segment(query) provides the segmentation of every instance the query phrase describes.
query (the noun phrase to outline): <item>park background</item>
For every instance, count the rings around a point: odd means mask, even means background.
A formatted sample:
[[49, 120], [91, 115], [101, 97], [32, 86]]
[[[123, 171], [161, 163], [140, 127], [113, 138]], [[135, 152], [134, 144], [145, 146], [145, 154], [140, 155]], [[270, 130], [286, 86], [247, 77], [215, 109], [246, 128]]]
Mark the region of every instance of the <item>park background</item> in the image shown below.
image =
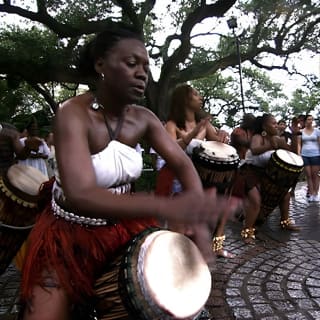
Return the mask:
[[[78, 53], [85, 42], [96, 33], [118, 22], [130, 23], [144, 36], [150, 59], [151, 69], [149, 83], [142, 104], [153, 111], [162, 120], [167, 119], [170, 94], [175, 85], [187, 82], [199, 90], [204, 98], [204, 109], [211, 114], [215, 126], [229, 131], [239, 124], [244, 113], [250, 112], [259, 115], [265, 112], [273, 113], [277, 119], [284, 118], [289, 122], [294, 115], [311, 113], [319, 126], [320, 112], [320, 0], [278, 0], [274, 1], [252, 0], [219, 0], [215, 1], [193, 0], [168, 1], [164, 0], [125, 1], [25, 0], [1, 0], [0, 8], [0, 121], [12, 122], [21, 131], [32, 115], [36, 117], [43, 135], [50, 131], [55, 111], [60, 102], [87, 89], [90, 83], [77, 72], [76, 67]], [[141, 142], [146, 151], [145, 160], [146, 169], [150, 168], [150, 159], [147, 153], [148, 147]]]

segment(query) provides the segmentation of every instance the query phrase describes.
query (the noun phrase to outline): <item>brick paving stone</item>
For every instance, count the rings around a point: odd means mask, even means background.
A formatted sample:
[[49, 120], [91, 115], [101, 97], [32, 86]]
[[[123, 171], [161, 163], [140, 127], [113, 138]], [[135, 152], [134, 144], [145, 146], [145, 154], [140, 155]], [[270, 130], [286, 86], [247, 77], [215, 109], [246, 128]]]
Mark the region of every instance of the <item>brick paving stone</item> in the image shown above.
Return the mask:
[[[319, 301], [320, 281], [319, 246], [320, 236], [319, 230], [320, 224], [320, 204], [308, 203], [305, 196], [306, 190], [306, 183], [299, 183], [296, 188], [295, 197], [290, 200], [290, 214], [302, 230], [298, 233], [282, 231], [279, 224], [280, 216], [277, 209], [269, 216], [267, 221], [258, 231], [256, 245], [244, 245], [240, 238], [241, 225], [235, 222], [229, 223], [226, 244], [226, 248], [238, 254], [237, 265], [232, 264], [233, 270], [226, 283], [220, 283], [221, 296], [225, 298], [225, 307], [229, 309], [231, 319], [273, 319], [319, 319], [320, 305]], [[216, 259], [217, 269], [223, 270], [221, 266], [230, 265], [230, 260], [222, 259]], [[211, 319], [220, 319], [214, 308], [214, 304], [207, 305], [211, 315]], [[213, 273], [213, 279], [217, 281], [220, 276]], [[209, 300], [215, 298], [210, 296]]]
[[16, 269], [14, 265], [10, 265], [4, 274], [0, 278], [0, 319], [5, 320], [14, 319], [18, 311], [18, 296], [20, 281], [20, 272]]
[[[303, 228], [298, 234], [280, 230], [279, 221], [279, 213], [276, 209], [268, 218], [265, 224], [259, 228], [255, 245], [245, 245], [240, 237], [241, 223], [234, 221], [228, 223], [226, 230], [226, 249], [237, 255], [234, 259], [217, 258], [214, 265], [209, 266], [212, 274], [212, 290], [206, 305], [207, 313], [200, 319], [207, 320], [238, 320], [242, 319], [259, 320], [296, 320], [320, 320], [320, 314], [320, 207], [319, 203], [308, 203], [306, 197], [306, 184], [302, 182], [296, 186], [295, 197], [290, 200], [290, 213], [296, 222]], [[14, 320], [18, 309], [17, 298], [21, 276], [14, 266], [10, 265], [7, 271], [0, 278], [0, 320]]]

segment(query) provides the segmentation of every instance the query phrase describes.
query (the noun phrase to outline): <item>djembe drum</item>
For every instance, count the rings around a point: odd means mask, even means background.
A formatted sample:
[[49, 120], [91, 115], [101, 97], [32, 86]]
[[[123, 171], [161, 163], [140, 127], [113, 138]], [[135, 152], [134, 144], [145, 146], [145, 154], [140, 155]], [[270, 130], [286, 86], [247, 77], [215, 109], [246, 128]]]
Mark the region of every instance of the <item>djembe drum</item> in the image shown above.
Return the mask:
[[108, 266], [103, 275], [96, 281], [95, 288], [97, 298], [96, 305], [97, 316], [99, 320], [124, 319], [141, 320], [186, 319], [195, 319], [203, 308], [209, 296], [211, 288], [211, 275], [207, 265], [195, 244], [188, 238], [182, 234], [166, 230], [151, 229], [143, 232], [137, 236], [131, 241], [123, 255], [117, 257], [112, 264]]
[[218, 192], [223, 194], [229, 192], [236, 174], [240, 160], [235, 148], [227, 144], [215, 141], [202, 141], [200, 146], [193, 149], [192, 158], [194, 165], [197, 170], [203, 185], [205, 188], [215, 186]]
[[35, 221], [36, 216], [39, 212], [38, 205], [40, 186], [49, 179], [35, 168], [18, 164], [14, 164], [7, 170], [6, 174], [0, 177], [0, 244], [1, 248], [0, 255], [0, 275], [4, 272], [15, 256], [21, 246], [26, 239]]
[[296, 183], [303, 169], [303, 160], [301, 156], [286, 150], [280, 149], [273, 152], [267, 164], [264, 175], [261, 180], [261, 207], [258, 220], [263, 222], [270, 213], [276, 208], [287, 193]]

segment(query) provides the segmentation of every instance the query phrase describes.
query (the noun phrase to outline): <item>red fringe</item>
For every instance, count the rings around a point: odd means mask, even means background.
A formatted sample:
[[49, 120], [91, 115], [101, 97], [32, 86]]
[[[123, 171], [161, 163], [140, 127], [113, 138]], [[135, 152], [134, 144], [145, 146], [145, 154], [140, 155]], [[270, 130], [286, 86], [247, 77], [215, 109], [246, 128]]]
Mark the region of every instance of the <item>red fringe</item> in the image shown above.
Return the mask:
[[93, 296], [93, 285], [96, 278], [102, 271], [104, 266], [110, 261], [115, 254], [121, 250], [132, 237], [150, 226], [157, 226], [156, 220], [150, 219], [144, 219], [124, 220], [114, 226], [85, 227], [75, 223], [73, 224], [61, 218], [58, 219], [52, 214], [50, 204], [38, 218], [37, 222], [30, 235], [29, 239], [30, 243], [28, 252], [22, 275], [21, 294], [22, 302], [27, 302], [32, 296], [32, 288], [38, 284], [43, 284], [43, 272], [46, 270], [53, 271], [57, 274], [60, 285], [65, 289], [73, 303], [83, 302], [89, 296]]
[[170, 196], [172, 195], [172, 191], [173, 181], [175, 177], [173, 172], [169, 169], [167, 165], [166, 165], [162, 167], [158, 173], [156, 181], [155, 194], [157, 195], [166, 196]]

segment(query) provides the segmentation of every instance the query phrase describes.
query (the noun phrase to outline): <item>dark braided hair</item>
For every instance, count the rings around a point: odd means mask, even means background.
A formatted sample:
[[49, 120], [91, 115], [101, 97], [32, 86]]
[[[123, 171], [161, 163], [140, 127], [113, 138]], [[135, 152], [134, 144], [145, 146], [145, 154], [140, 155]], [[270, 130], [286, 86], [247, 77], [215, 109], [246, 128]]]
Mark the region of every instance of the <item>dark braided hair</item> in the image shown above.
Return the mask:
[[257, 134], [261, 134], [264, 129], [263, 127], [268, 120], [272, 117], [272, 114], [265, 113], [261, 116], [258, 116], [255, 121], [254, 126], [254, 133]]
[[78, 70], [83, 76], [88, 77], [94, 80], [97, 80], [99, 76], [94, 67], [96, 60], [102, 57], [105, 57], [108, 52], [112, 48], [122, 39], [136, 39], [144, 43], [143, 37], [137, 30], [130, 26], [122, 24], [118, 24], [117, 26], [106, 30], [99, 33], [85, 45], [80, 54], [78, 61]]

